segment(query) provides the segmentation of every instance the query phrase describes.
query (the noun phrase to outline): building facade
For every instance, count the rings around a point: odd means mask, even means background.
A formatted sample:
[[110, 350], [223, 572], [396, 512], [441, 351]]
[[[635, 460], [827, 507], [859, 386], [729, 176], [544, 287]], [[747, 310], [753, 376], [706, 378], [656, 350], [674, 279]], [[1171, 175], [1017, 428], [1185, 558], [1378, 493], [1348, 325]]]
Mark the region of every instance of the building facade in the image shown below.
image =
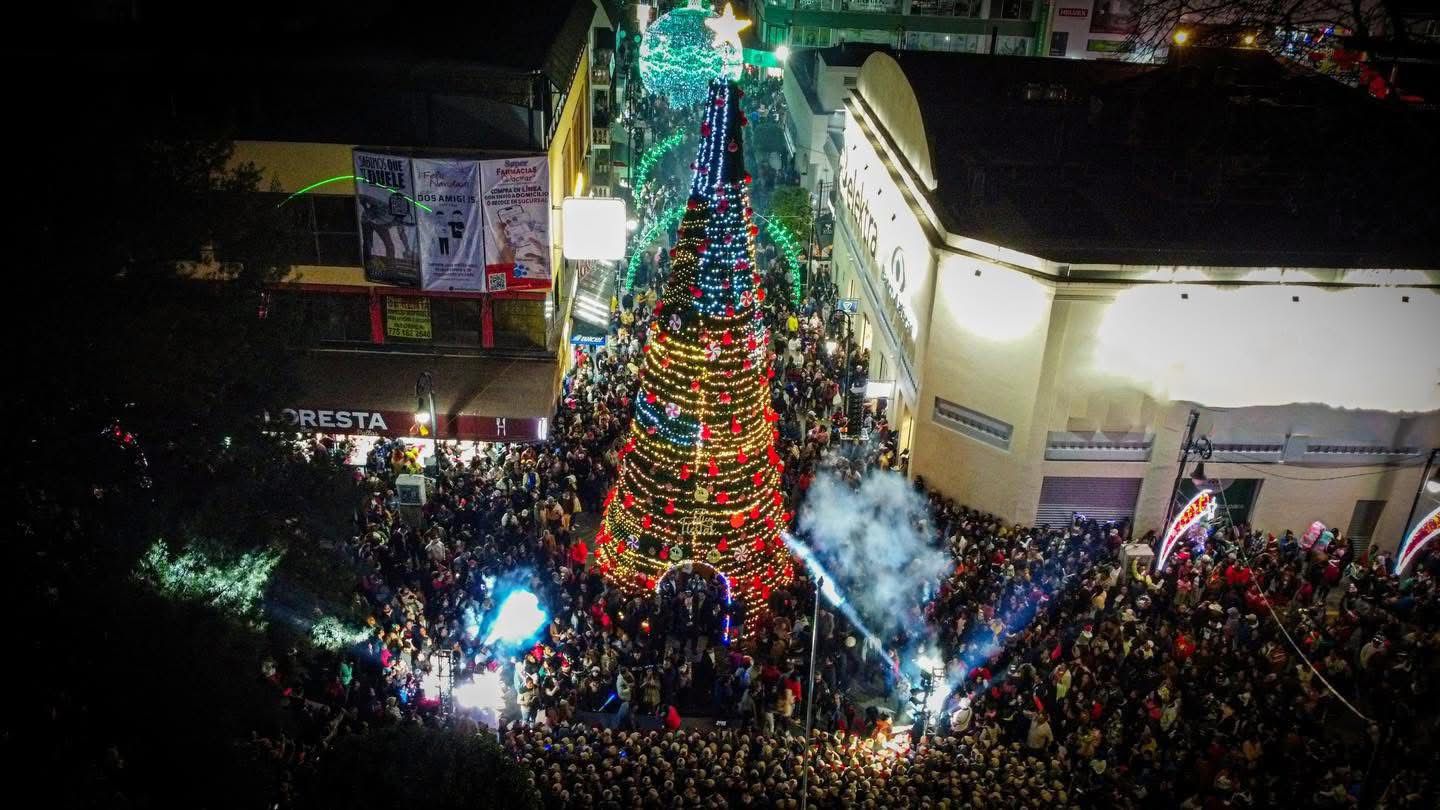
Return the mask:
[[1136, 18], [1125, 0], [762, 0], [755, 4], [760, 39], [770, 47], [824, 48], [845, 44], [877, 44], [900, 50], [912, 50], [1078, 58], [1119, 58], [1127, 53], [1127, 39], [1135, 30]]
[[[1440, 443], [1440, 394], [1432, 359], [1440, 342], [1440, 278], [1432, 245], [1405, 228], [1365, 241], [1307, 235], [1315, 217], [1268, 186], [1247, 191], [1241, 180], [1277, 168], [1244, 164], [1213, 199], [1187, 185], [1196, 179], [1146, 150], [1147, 141], [1174, 142], [1173, 132], [1135, 130], [1136, 112], [1159, 100], [1191, 110], [1211, 103], [1205, 65], [1143, 66], [1013, 59], [1000, 71], [987, 56], [868, 56], [849, 99], [837, 176], [834, 270], [842, 295], [860, 299], [855, 333], [872, 354], [870, 375], [916, 477], [959, 501], [1018, 522], [1068, 523], [1074, 513], [1130, 521], [1140, 530], [1160, 527], [1170, 501], [1189, 412], [1199, 410], [1198, 431], [1215, 446], [1207, 468], [1233, 517], [1267, 530], [1302, 529], [1314, 519], [1390, 547], [1398, 543], [1426, 456]], [[1245, 132], [1252, 109], [1227, 103], [1231, 131]], [[1219, 140], [1210, 159], [1221, 176], [1237, 157]], [[1260, 78], [1282, 75], [1257, 64], [1212, 68]], [[1301, 209], [1267, 221], [1273, 192]], [[1159, 192], [1150, 166], [1181, 188]], [[1222, 84], [1215, 97], [1229, 100], [1234, 91]], [[1296, 87], [1281, 87], [1296, 106]]]
[[[563, 199], [613, 192], [609, 144], [614, 38], [609, 16], [597, 0], [577, 0], [569, 4], [549, 4], [522, 19], [488, 19], [483, 12], [456, 18], [457, 28], [484, 21], [454, 45], [430, 43], [347, 54], [299, 52], [293, 60], [218, 60], [171, 90], [178, 106], [195, 105], [198, 120], [228, 119], [235, 135], [232, 163], [257, 168], [266, 194], [290, 212], [299, 237], [290, 275], [270, 290], [262, 308], [300, 308], [320, 343], [305, 348], [303, 389], [281, 416], [302, 431], [360, 436], [416, 437], [417, 381], [425, 373], [432, 382], [437, 421], [423, 435], [472, 441], [545, 439], [561, 379], [572, 359], [570, 318], [578, 282], [593, 266], [564, 259]], [[545, 200], [525, 202], [523, 229], [533, 235], [544, 229], [526, 263], [543, 257], [547, 271], [518, 284], [519, 250], [509, 280], [496, 283], [487, 253], [482, 284], [454, 287], [377, 277], [367, 252], [418, 246], [423, 231], [379, 234], [360, 209], [365, 187], [387, 182], [361, 179], [358, 155], [376, 154], [415, 166], [426, 160], [486, 168], [514, 161], [546, 171]], [[417, 174], [388, 191], [414, 205], [416, 221], [432, 213], [421, 201]], [[231, 260], [222, 246], [214, 246], [195, 268], [200, 277]], [[496, 227], [507, 228], [484, 201], [486, 238], [499, 240]], [[323, 414], [352, 414], [349, 425], [324, 424]], [[472, 232], [476, 224], [445, 221], [438, 232], [453, 224]]]

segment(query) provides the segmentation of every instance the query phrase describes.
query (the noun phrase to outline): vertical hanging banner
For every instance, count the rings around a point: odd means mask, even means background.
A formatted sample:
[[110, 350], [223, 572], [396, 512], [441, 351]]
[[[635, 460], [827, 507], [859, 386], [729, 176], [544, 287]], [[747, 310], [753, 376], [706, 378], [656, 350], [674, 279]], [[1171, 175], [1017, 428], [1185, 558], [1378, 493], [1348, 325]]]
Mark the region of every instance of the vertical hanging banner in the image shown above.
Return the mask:
[[1397, 576], [1402, 575], [1419, 556], [1421, 551], [1436, 538], [1440, 536], [1440, 507], [1437, 507], [1422, 519], [1407, 536], [1398, 550], [1394, 571]]
[[407, 157], [357, 151], [353, 153], [356, 179], [355, 183], [361, 239], [361, 254], [367, 281], [417, 287], [420, 279], [416, 210], [413, 200], [411, 160]]
[[550, 201], [548, 159], [542, 155], [480, 162], [482, 195], [486, 236], [484, 241], [486, 286], [487, 292], [501, 292], [509, 290], [548, 290], [551, 285]]
[[485, 263], [483, 247], [484, 239], [481, 223], [479, 164], [473, 161], [423, 159], [416, 158], [413, 162], [416, 201], [431, 209], [418, 211], [421, 287], [428, 291], [460, 291], [483, 292]]

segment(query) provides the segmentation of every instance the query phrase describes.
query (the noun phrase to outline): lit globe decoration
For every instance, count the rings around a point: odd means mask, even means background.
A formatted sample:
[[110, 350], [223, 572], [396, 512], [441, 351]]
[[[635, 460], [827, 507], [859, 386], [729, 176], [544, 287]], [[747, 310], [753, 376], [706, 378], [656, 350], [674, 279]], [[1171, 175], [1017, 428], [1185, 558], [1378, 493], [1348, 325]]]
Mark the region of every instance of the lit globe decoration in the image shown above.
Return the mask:
[[640, 50], [640, 71], [642, 81], [647, 91], [665, 98], [672, 108], [692, 109], [707, 100], [710, 81], [719, 76], [738, 79], [743, 65], [743, 52], [738, 33], [751, 24], [749, 20], [737, 19], [728, 3], [723, 14], [716, 16], [697, 0], [691, 0], [688, 5], [676, 8], [658, 18], [643, 34]]

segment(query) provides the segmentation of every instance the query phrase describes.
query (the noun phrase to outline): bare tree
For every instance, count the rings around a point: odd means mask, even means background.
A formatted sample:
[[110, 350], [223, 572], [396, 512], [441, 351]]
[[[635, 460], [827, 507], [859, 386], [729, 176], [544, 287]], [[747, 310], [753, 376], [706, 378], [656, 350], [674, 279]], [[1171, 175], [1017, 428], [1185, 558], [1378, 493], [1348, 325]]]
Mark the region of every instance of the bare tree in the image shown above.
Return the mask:
[[1131, 14], [1136, 26], [1131, 36], [1132, 51], [1138, 55], [1161, 53], [1179, 38], [1186, 45], [1251, 46], [1302, 58], [1315, 47], [1333, 48], [1339, 36], [1351, 36], [1366, 40], [1383, 37], [1402, 41], [1407, 35], [1409, 10], [1403, 0], [1131, 0]]

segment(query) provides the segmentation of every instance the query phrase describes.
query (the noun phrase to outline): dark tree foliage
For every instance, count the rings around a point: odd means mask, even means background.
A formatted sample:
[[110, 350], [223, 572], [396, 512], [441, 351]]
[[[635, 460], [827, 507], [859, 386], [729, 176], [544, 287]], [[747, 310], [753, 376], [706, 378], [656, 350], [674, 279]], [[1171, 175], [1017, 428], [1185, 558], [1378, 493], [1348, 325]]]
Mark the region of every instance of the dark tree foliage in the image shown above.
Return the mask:
[[802, 245], [808, 245], [814, 218], [814, 213], [809, 192], [798, 186], [784, 186], [777, 189], [771, 194], [769, 216], [783, 223], [796, 237], [797, 242]]
[[[158, 539], [177, 549], [200, 537], [221, 555], [268, 549], [284, 553], [266, 596], [271, 634], [291, 642], [320, 611], [342, 610], [355, 576], [338, 550], [355, 505], [354, 485], [334, 457], [304, 452], [266, 431], [262, 415], [284, 401], [292, 389], [291, 348], [304, 337], [300, 324], [265, 304], [264, 289], [287, 274], [287, 213], [253, 192], [266, 185], [254, 167], [234, 165], [224, 132], [204, 133], [181, 125], [125, 83], [98, 70], [67, 84], [60, 73], [21, 92], [20, 103], [46, 131], [22, 150], [12, 189], [25, 195], [12, 220], [22, 238], [11, 240], [10, 380], [4, 400], [11, 500], [4, 550], [12, 603], [26, 606], [17, 651], [25, 663], [19, 717], [7, 727], [0, 755], [20, 769], [34, 766], [59, 796], [45, 803], [65, 807], [265, 806], [263, 780], [244, 775], [237, 747], [254, 730], [273, 731], [279, 695], [259, 675], [267, 638], [251, 620], [224, 614], [205, 604], [168, 601], [135, 579], [136, 560]], [[221, 265], [212, 260], [216, 247], [246, 262]]]

